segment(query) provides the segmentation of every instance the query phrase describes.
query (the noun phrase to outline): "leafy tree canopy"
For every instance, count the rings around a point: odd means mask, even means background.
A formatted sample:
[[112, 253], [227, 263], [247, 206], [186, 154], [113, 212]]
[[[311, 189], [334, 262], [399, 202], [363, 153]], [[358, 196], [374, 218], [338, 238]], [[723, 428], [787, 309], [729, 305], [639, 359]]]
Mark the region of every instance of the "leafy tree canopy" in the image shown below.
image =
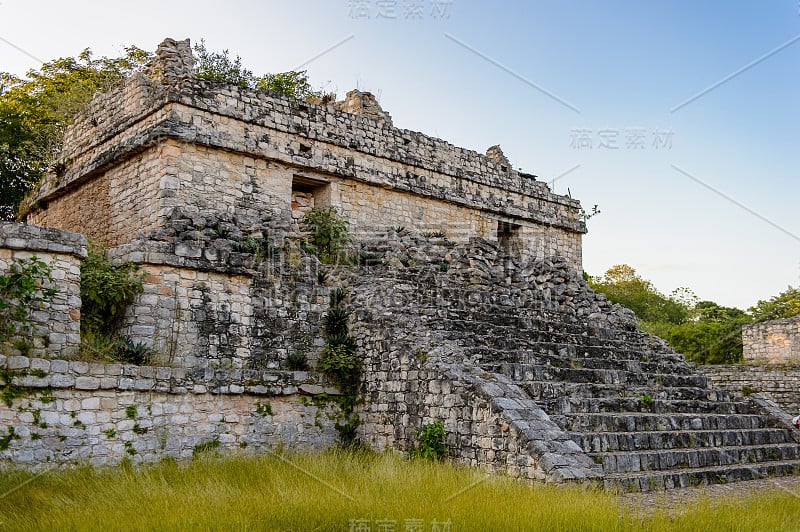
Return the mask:
[[57, 154], [65, 129], [77, 112], [85, 106], [96, 92], [107, 90], [119, 84], [131, 73], [142, 69], [152, 55], [132, 45], [118, 58], [95, 58], [88, 48], [75, 57], [60, 58], [44, 64], [39, 70], [30, 70], [25, 80], [4, 71], [0, 74], [0, 219], [13, 219], [17, 206], [27, 192], [33, 189]]
[[749, 315], [740, 309], [721, 306], [711, 301], [702, 301], [688, 288], [678, 288], [668, 296], [663, 295], [648, 281], [639, 276], [633, 268], [625, 264], [612, 267], [600, 278], [587, 277], [589, 284], [597, 291], [605, 294], [610, 300], [633, 310], [641, 322], [642, 328], [664, 339], [678, 351], [696, 363], [730, 363], [740, 361], [742, 356], [741, 327], [750, 321]]
[[288, 96], [316, 103], [329, 101], [336, 96], [332, 93], [325, 93], [322, 89], [315, 90], [310, 83], [306, 70], [269, 73], [259, 76], [254, 75], [252, 71], [244, 67], [240, 56], [232, 57], [227, 49], [217, 53], [210, 51], [206, 48], [205, 42], [202, 40], [193, 46], [194, 53], [197, 59], [195, 67], [195, 75], [199, 78], [232, 83], [242, 87], [266, 89]]
[[760, 300], [754, 306], [749, 309], [754, 321], [758, 322], [791, 317], [800, 314], [800, 288], [794, 288], [790, 286], [785, 291], [767, 300]]
[[613, 266], [600, 278], [590, 278], [589, 283], [595, 290], [604, 293], [612, 302], [620, 304], [634, 311], [640, 320], [648, 322], [665, 322], [677, 324], [682, 323], [689, 318], [689, 308], [678, 298], [668, 297], [662, 294], [653, 286], [651, 282], [640, 277], [631, 266], [624, 264]]

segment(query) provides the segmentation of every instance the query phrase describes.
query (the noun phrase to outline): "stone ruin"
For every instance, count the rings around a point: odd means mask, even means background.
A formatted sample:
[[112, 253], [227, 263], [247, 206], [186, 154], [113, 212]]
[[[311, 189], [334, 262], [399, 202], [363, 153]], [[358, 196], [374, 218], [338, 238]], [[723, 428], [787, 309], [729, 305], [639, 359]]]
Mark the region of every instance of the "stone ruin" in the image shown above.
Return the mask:
[[[276, 445], [319, 449], [335, 443], [335, 386], [316, 371], [289, 371], [286, 361], [295, 353], [306, 354], [313, 368], [324, 343], [322, 325], [332, 288], [347, 288], [352, 330], [365, 366], [360, 391], [358, 437], [374, 449], [409, 449], [422, 425], [442, 420], [453, 460], [534, 481], [587, 481], [625, 490], [649, 490], [793, 474], [800, 465], [800, 434], [777, 405], [758, 393], [745, 397], [717, 388], [664, 342], [639, 330], [634, 314], [591, 290], [581, 276], [581, 236], [586, 230], [577, 200], [555, 194], [534, 176], [515, 171], [498, 145], [489, 148], [485, 156], [416, 132], [396, 128], [371, 94], [353, 91], [344, 102], [316, 105], [275, 94], [192, 77], [189, 42], [166, 40], [146, 74], [132, 76], [121, 88], [97, 96], [67, 132], [59, 164], [28, 205], [28, 221], [39, 226], [11, 244], [9, 253], [38, 253], [49, 261], [65, 255], [78, 262], [85, 253], [85, 236], [107, 245], [114, 260], [135, 262], [146, 274], [143, 291], [129, 310], [121, 333], [158, 351], [154, 367], [74, 361], [75, 333], [56, 348], [39, 346], [29, 354], [7, 351], [5, 380], [28, 391], [0, 414], [15, 436], [0, 455], [17, 463], [73, 462], [114, 463], [127, 456], [136, 461], [189, 457], [207, 442], [230, 452], [253, 452]], [[337, 206], [355, 235], [359, 266], [327, 266], [299, 247], [304, 213], [316, 206]], [[48, 241], [70, 240], [72, 247], [48, 249]], [[2, 234], [19, 231], [19, 226], [4, 225]]]

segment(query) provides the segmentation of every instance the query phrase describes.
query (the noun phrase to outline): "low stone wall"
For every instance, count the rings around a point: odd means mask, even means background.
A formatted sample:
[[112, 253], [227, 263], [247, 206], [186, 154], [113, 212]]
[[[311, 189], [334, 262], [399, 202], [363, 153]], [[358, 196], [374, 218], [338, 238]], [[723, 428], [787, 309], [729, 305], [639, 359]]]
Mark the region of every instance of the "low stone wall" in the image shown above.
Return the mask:
[[58, 290], [55, 295], [43, 302], [42, 308], [31, 308], [28, 319], [31, 329], [29, 333], [22, 331], [0, 347], [2, 354], [24, 354], [52, 357], [69, 356], [76, 352], [80, 345], [80, 265], [87, 252], [87, 241], [85, 236], [65, 231], [9, 222], [0, 222], [0, 275], [7, 275], [12, 264], [35, 257], [51, 267], [52, 286], [45, 282], [43, 289], [54, 287]]
[[729, 365], [713, 365], [703, 366], [699, 368], [704, 374], [711, 378], [715, 387], [746, 395], [757, 393], [764, 393], [770, 396], [784, 411], [793, 415], [800, 415], [800, 363], [792, 364], [771, 364], [757, 365], [751, 364]]
[[1, 357], [3, 397], [8, 401], [0, 406], [0, 458], [21, 464], [72, 463], [110, 464], [128, 458], [135, 462], [157, 461], [165, 457], [186, 458], [204, 450], [257, 451], [284, 445], [293, 449], [317, 449], [331, 447], [336, 438], [331, 409], [312, 399], [324, 393], [335, 395], [339, 392], [313, 373], [167, 368], [42, 359], [13, 356]]
[[769, 321], [744, 326], [742, 330], [743, 356], [745, 360], [760, 361], [770, 363], [777, 363], [795, 361], [800, 359], [800, 317], [795, 317]]

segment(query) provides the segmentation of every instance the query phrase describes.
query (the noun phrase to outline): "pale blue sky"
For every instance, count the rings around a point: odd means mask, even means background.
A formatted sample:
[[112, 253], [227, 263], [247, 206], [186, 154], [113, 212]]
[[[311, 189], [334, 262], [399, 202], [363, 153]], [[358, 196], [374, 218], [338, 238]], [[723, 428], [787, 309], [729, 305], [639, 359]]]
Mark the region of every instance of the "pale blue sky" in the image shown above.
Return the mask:
[[[597, 203], [603, 213], [589, 221], [589, 233], [584, 240], [584, 268], [597, 275], [615, 263], [629, 263], [665, 293], [681, 285], [693, 288], [701, 298], [744, 308], [800, 282], [800, 222], [796, 216], [799, 191], [796, 168], [800, 50], [800, 5], [797, 0], [748, 1], [574, 1], [485, 3], [460, 0], [388, 0], [261, 2], [132, 2], [116, 6], [110, 2], [0, 0], [0, 69], [21, 74], [38, 63], [7, 42], [44, 61], [90, 47], [99, 55], [118, 54], [128, 43], [152, 50], [164, 37], [205, 39], [210, 49], [228, 48], [256, 73], [290, 70], [337, 44], [346, 41], [306, 65], [313, 82], [343, 93], [354, 87], [375, 91], [397, 126], [420, 131], [481, 152], [498, 142], [515, 165], [548, 181], [573, 168], [553, 184], [555, 191], [579, 198], [587, 209]], [[675, 109], [704, 90], [700, 97]]]

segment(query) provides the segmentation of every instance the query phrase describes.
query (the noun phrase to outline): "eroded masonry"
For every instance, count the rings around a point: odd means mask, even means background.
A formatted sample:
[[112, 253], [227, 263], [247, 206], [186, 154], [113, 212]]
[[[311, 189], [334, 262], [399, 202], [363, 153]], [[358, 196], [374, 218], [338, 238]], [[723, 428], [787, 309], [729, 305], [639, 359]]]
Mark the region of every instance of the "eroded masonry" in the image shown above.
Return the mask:
[[[67, 132], [61, 158], [28, 207], [30, 226], [3, 225], [7, 253], [35, 254], [74, 273], [86, 251], [86, 237], [106, 244], [114, 260], [135, 262], [146, 274], [143, 289], [118, 332], [157, 351], [154, 367], [72, 361], [79, 339], [80, 300], [71, 287], [55, 333], [39, 322], [33, 347], [27, 354], [6, 345], [4, 381], [22, 390], [0, 414], [9, 436], [1, 456], [19, 463], [71, 462], [114, 463], [127, 456], [136, 461], [189, 456], [205, 448], [251, 453], [277, 446], [324, 449], [341, 437], [341, 390], [317, 371], [289, 371], [289, 358], [302, 353], [315, 368], [326, 339], [322, 326], [334, 293], [345, 290], [351, 329], [363, 367], [354, 418], [346, 419], [355, 436], [374, 448], [409, 449], [423, 425], [443, 421], [449, 455], [456, 461], [533, 480], [598, 482], [627, 489], [646, 490], [793, 473], [800, 464], [799, 434], [774, 402], [756, 393], [747, 398], [718, 389], [662, 341], [638, 330], [634, 314], [590, 290], [581, 276], [581, 237], [585, 230], [578, 201], [551, 193], [546, 184], [514, 169], [497, 145], [482, 155], [416, 132], [396, 128], [371, 94], [351, 90], [344, 101], [319, 106], [268, 92], [194, 78], [190, 43], [167, 39], [146, 73], [131, 77], [122, 88], [97, 96]], [[303, 217], [311, 208], [333, 205], [350, 223], [358, 265], [325, 265], [303, 248]]]

